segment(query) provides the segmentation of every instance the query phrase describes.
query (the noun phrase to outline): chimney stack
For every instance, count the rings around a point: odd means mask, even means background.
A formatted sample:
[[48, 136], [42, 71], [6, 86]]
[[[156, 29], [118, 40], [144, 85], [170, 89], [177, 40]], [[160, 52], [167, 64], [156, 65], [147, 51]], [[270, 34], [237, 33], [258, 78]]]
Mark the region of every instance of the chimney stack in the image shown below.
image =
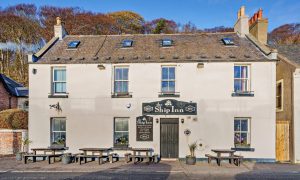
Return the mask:
[[267, 18], [263, 18], [263, 11], [261, 7], [252, 17], [250, 22], [249, 20], [249, 30], [250, 34], [252, 34], [257, 40], [263, 44], [267, 44], [268, 25], [268, 20]]
[[63, 24], [60, 17], [57, 17], [56, 20], [56, 25], [54, 25], [54, 36], [59, 38], [59, 40], [62, 40], [67, 33], [66, 32], [63, 26]]
[[245, 15], [245, 6], [243, 6], [239, 9], [238, 13], [238, 17], [237, 21], [234, 26], [234, 31], [240, 35], [241, 37], [245, 37], [246, 34], [249, 34], [249, 27], [248, 16]]

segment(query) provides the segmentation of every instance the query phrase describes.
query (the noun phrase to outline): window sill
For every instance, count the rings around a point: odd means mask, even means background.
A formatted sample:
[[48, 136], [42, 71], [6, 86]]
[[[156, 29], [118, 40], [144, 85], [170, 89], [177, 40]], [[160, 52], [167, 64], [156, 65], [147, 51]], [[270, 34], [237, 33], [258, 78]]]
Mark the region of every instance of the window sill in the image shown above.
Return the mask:
[[68, 98], [68, 94], [50, 94], [49, 93], [48, 98]]
[[254, 97], [254, 92], [252, 91], [248, 91], [246, 92], [234, 92], [232, 93], [232, 97]]
[[245, 147], [246, 148], [240, 147], [241, 148], [235, 147], [237, 148], [231, 148], [231, 150], [240, 151], [244, 151], [253, 152], [256, 150], [254, 148], [250, 148], [249, 146], [249, 148]]
[[132, 94], [130, 93], [113, 93], [111, 96], [111, 98], [132, 98]]
[[180, 93], [179, 92], [169, 93], [160, 92], [158, 96], [159, 97], [164, 97], [162, 98], [167, 97], [180, 97]]

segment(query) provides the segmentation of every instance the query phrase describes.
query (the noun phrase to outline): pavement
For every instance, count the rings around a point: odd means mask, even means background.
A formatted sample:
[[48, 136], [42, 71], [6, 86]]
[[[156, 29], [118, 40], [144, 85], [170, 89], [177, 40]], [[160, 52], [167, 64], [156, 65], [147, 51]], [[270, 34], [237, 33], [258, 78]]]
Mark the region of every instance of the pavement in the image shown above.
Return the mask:
[[220, 168], [215, 162], [209, 164], [206, 162], [199, 162], [195, 165], [187, 165], [182, 161], [162, 161], [157, 164], [152, 164], [148, 165], [144, 163], [133, 164], [131, 163], [125, 164], [123, 160], [113, 163], [107, 163], [100, 165], [96, 162], [91, 162], [81, 165], [73, 163], [71, 164], [65, 165], [60, 162], [48, 165], [47, 161], [42, 161], [34, 163], [30, 162], [26, 165], [19, 161], [16, 161], [14, 157], [0, 157], [0, 179], [46, 179], [117, 179], [123, 179], [127, 180], [134, 179], [142, 180], [155, 179], [176, 179], [180, 180], [191, 179], [300, 179], [300, 165], [286, 164], [245, 162], [239, 167], [233, 165], [225, 162], [223, 162]]

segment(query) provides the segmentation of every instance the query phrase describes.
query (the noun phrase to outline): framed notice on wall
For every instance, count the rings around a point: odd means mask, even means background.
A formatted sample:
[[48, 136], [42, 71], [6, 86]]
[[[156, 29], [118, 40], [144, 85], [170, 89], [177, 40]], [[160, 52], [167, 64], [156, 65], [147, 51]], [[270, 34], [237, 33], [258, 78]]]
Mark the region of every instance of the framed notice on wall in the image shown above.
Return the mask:
[[153, 141], [153, 117], [147, 116], [140, 116], [136, 118], [136, 140], [139, 141]]

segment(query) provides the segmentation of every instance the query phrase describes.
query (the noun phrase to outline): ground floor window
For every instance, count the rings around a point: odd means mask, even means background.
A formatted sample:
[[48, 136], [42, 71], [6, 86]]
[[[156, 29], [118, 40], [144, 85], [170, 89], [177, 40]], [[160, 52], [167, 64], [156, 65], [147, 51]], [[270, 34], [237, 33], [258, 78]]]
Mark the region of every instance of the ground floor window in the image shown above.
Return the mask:
[[66, 118], [51, 118], [51, 144], [64, 145], [65, 145], [66, 139]]
[[234, 121], [234, 143], [235, 147], [240, 148], [249, 148], [250, 146], [250, 118], [235, 118]]
[[129, 133], [128, 122], [128, 118], [115, 118], [114, 121], [114, 146], [128, 146], [129, 140]]

